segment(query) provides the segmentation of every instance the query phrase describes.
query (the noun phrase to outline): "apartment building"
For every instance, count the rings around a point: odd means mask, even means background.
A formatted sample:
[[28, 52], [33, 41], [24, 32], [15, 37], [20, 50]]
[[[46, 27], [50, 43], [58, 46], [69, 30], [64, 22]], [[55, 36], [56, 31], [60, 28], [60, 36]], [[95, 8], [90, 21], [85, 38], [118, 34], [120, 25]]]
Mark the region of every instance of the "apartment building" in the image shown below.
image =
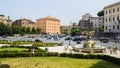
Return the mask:
[[48, 16], [44, 18], [37, 19], [37, 22], [35, 24], [36, 27], [41, 29], [41, 32], [44, 33], [52, 35], [59, 34], [60, 34], [60, 20], [54, 17]]
[[112, 4], [104, 7], [104, 32], [109, 33], [109, 36], [111, 33], [112, 37], [111, 35], [112, 38], [114, 34], [114, 37], [120, 37], [120, 2], [118, 2], [113, 4]]

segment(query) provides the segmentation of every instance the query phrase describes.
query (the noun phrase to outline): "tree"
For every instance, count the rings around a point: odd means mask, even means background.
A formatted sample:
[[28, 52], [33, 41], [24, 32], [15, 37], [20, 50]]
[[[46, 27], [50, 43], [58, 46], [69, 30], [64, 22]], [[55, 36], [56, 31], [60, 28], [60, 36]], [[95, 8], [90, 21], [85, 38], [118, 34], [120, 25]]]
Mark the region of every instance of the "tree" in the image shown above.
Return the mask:
[[98, 29], [100, 32], [104, 30], [104, 27], [103, 26], [99, 26]]
[[20, 26], [13, 26], [12, 29], [13, 34], [21, 34], [22, 31], [21, 30]]
[[81, 31], [79, 28], [75, 28], [75, 27], [71, 29], [71, 34], [72, 36], [79, 35], [80, 35]]
[[36, 34], [40, 34], [41, 33], [41, 29], [39, 28], [36, 29]]
[[3, 24], [5, 23], [0, 22], [0, 35], [6, 35], [4, 34], [10, 35], [12, 32], [11, 28], [7, 25]]
[[31, 33], [34, 34], [36, 33], [36, 31], [34, 27], [33, 26]]
[[100, 16], [104, 16], [104, 10], [99, 11], [97, 14], [100, 18]]
[[27, 27], [26, 29], [26, 33], [29, 34], [31, 33], [30, 27]]

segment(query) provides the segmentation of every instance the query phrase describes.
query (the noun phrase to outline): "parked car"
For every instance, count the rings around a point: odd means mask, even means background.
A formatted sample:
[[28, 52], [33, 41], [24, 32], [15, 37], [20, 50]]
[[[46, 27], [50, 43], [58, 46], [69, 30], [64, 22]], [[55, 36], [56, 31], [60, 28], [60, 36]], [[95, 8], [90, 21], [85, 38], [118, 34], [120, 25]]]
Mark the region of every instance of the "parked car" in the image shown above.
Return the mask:
[[66, 40], [71, 40], [73, 39], [69, 36], [64, 39]]
[[2, 38], [7, 38], [7, 35], [3, 35]]
[[38, 39], [35, 39], [35, 42], [44, 42]]
[[48, 36], [47, 38], [48, 40], [53, 38], [51, 37], [53, 36]]
[[109, 39], [107, 38], [100, 38], [99, 40], [104, 43], [108, 43]]
[[74, 37], [73, 41], [82, 41], [87, 39], [83, 37]]
[[57, 36], [54, 36], [53, 39], [55, 40], [59, 40], [61, 39]]

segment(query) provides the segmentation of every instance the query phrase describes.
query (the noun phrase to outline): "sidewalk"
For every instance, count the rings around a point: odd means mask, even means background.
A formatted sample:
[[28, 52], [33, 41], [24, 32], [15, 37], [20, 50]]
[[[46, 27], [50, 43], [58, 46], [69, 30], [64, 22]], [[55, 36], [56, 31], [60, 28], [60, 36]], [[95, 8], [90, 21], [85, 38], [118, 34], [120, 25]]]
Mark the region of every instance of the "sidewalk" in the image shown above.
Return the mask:
[[[65, 46], [57, 46], [55, 47], [40, 47], [40, 48], [45, 50], [45, 48], [48, 48], [48, 52], [53, 52], [66, 53], [70, 53], [69, 49], [65, 50], [65, 47], [64, 49]], [[114, 54], [110, 54], [110, 52], [108, 51], [105, 53], [103, 54], [109, 55], [115, 57], [120, 58], [120, 51], [117, 51], [117, 54], [112, 53]], [[76, 52], [71, 52], [74, 53], [78, 53]]]
[[120, 58], [120, 51], [117, 51], [117, 54], [114, 53], [110, 54], [110, 52], [106, 51], [108, 52], [104, 54], [109, 55], [115, 57]]

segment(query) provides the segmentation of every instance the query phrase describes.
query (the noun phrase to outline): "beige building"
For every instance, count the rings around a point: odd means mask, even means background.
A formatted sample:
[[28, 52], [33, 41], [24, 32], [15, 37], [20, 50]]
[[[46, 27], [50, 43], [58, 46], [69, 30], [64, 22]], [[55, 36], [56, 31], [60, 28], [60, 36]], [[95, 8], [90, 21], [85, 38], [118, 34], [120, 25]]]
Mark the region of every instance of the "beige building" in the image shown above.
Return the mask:
[[28, 27], [33, 28], [34, 26], [34, 22], [32, 22], [32, 20], [27, 19], [23, 18], [25, 19], [21, 19], [15, 20], [12, 24], [12, 26], [16, 25], [17, 26], [24, 27]]
[[[104, 7], [104, 32], [107, 33], [106, 36], [110, 35], [108, 36], [115, 39], [119, 39], [117, 38], [120, 37], [120, 2], [119, 2], [112, 4]], [[108, 33], [109, 33], [109, 34], [108, 35]]]
[[56, 34], [60, 34], [60, 20], [53, 17], [48, 16], [48, 17], [37, 19], [37, 21], [35, 25], [37, 28], [40, 28], [42, 33], [51, 34], [52, 35]]
[[105, 7], [104, 8], [104, 32], [120, 32], [120, 2], [118, 2], [113, 4], [112, 4]]
[[7, 25], [7, 22], [4, 15], [0, 15], [0, 22], [5, 23], [3, 24]]

